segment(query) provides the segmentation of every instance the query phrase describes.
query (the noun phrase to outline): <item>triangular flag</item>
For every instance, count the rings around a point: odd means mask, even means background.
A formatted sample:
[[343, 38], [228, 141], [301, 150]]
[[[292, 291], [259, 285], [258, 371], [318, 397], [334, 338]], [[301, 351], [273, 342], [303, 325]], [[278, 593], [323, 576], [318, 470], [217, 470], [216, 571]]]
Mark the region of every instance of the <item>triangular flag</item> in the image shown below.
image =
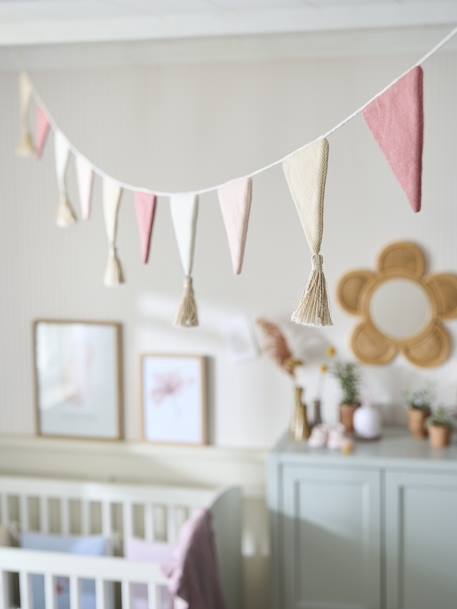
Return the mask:
[[313, 268], [306, 289], [296, 310], [292, 316], [292, 321], [305, 325], [322, 326], [332, 325], [329, 309], [325, 278], [322, 266], [323, 261], [320, 252], [323, 233], [324, 200], [328, 161], [329, 145], [327, 139], [321, 139], [290, 156], [283, 163], [283, 170], [303, 228], [308, 244], [313, 254]]
[[37, 107], [36, 112], [36, 156], [41, 159], [44, 149], [50, 128], [50, 123], [47, 114], [41, 107]]
[[174, 229], [181, 261], [185, 275], [184, 291], [182, 301], [176, 319], [175, 324], [179, 326], [188, 327], [198, 326], [198, 315], [193, 288], [192, 273], [194, 256], [198, 210], [198, 197], [191, 193], [180, 193], [170, 197], [170, 209]]
[[369, 105], [363, 112], [364, 117], [368, 125], [410, 202], [412, 209], [417, 213], [421, 208], [422, 162], [424, 121], [423, 116], [423, 69], [419, 66], [414, 68]]
[[141, 192], [136, 192], [134, 196], [137, 221], [140, 236], [142, 257], [143, 263], [147, 264], [149, 258], [152, 230], [154, 221], [156, 206], [156, 196], [152, 194]]
[[218, 197], [228, 239], [234, 273], [239, 275], [242, 269], [248, 228], [251, 207], [252, 195], [252, 179], [245, 177], [233, 180], [225, 184], [218, 189]]
[[35, 148], [32, 135], [30, 132], [29, 123], [29, 112], [33, 90], [32, 84], [26, 72], [21, 72], [19, 76], [19, 92], [20, 114], [20, 141], [16, 149], [16, 155], [24, 157], [35, 157]]
[[70, 152], [69, 142], [61, 132], [56, 131], [54, 135], [55, 153], [55, 160], [57, 180], [59, 195], [59, 203], [56, 221], [58, 226], [63, 227], [76, 223], [76, 216], [68, 197], [66, 190], [66, 173]]
[[84, 157], [79, 154], [76, 158], [76, 166], [78, 187], [81, 211], [81, 216], [83, 220], [89, 219], [91, 210], [91, 204], [94, 174], [92, 164]]
[[118, 226], [118, 215], [122, 192], [120, 184], [112, 178], [106, 176], [103, 181], [103, 206], [105, 225], [109, 246], [109, 252], [107, 264], [105, 272], [104, 283], [108, 286], [114, 286], [122, 284], [125, 282], [122, 266], [118, 256], [116, 243]]

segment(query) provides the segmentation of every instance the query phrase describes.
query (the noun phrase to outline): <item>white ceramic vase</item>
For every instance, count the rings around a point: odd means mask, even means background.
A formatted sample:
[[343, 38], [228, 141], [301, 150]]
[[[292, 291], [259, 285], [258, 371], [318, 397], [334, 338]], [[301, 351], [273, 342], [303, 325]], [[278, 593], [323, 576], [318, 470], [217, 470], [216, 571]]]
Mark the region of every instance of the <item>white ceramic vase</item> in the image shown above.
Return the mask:
[[382, 428], [381, 418], [379, 410], [370, 404], [364, 404], [355, 411], [354, 418], [354, 428], [357, 435], [362, 438], [369, 440], [375, 439], [380, 437]]

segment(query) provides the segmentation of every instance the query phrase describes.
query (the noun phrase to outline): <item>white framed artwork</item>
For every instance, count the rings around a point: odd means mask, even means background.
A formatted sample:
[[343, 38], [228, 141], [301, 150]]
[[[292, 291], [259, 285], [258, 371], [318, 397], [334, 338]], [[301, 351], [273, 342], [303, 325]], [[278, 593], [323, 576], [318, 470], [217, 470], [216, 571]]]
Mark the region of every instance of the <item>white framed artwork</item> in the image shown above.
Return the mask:
[[120, 440], [123, 436], [123, 420], [122, 413], [123, 391], [122, 366], [122, 324], [111, 322], [52, 320], [39, 320], [34, 323], [34, 356], [37, 427], [37, 435], [44, 436], [104, 440]]
[[141, 355], [141, 376], [143, 439], [153, 443], [164, 444], [204, 445], [208, 443], [206, 372], [206, 360], [204, 356], [182, 354], [182, 355], [149, 353]]

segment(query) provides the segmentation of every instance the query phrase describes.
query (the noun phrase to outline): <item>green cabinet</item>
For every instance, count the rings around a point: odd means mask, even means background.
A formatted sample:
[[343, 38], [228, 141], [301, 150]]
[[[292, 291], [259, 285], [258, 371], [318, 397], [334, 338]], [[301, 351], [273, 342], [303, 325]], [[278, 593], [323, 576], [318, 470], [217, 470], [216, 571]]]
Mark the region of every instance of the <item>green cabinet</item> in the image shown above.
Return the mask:
[[358, 446], [354, 455], [347, 457], [324, 450], [313, 450], [284, 438], [270, 455], [268, 465], [268, 500], [271, 528], [271, 609], [457, 609], [457, 446], [440, 453], [431, 451], [428, 443], [412, 440], [402, 432], [392, 430], [381, 442]]

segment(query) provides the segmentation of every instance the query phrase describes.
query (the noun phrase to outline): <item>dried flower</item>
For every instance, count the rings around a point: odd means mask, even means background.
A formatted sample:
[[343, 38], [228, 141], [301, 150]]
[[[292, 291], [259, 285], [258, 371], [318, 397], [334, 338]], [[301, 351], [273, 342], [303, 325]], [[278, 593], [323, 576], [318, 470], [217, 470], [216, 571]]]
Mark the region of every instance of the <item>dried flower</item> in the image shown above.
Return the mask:
[[337, 352], [335, 348], [336, 347], [330, 346], [327, 349], [327, 357], [330, 359], [334, 358], [336, 356]]

